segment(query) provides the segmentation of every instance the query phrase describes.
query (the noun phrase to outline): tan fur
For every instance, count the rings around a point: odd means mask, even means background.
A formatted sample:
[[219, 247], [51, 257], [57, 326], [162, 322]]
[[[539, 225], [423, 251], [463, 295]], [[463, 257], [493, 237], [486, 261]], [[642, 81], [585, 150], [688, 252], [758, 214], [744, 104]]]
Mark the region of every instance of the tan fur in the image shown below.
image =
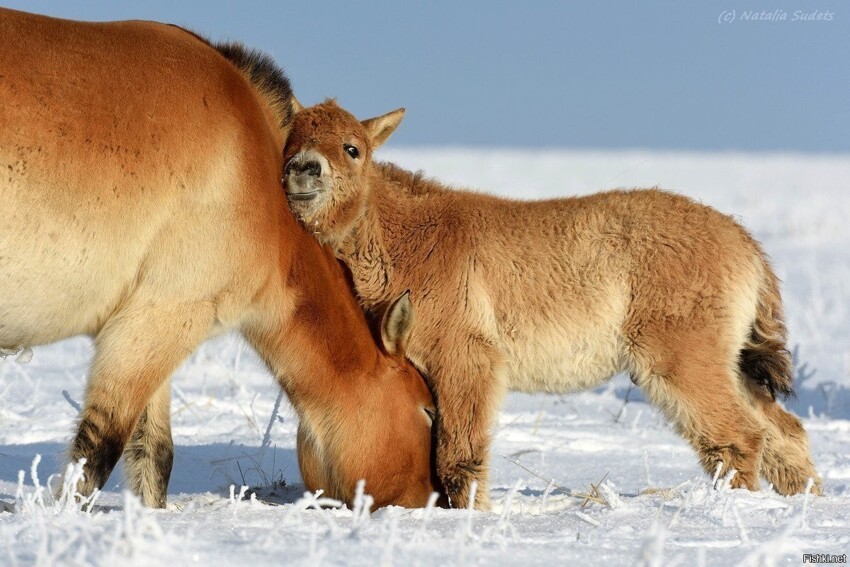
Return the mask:
[[215, 49], [182, 29], [149, 22], [77, 23], [0, 9], [0, 164], [0, 194], [4, 211], [0, 224], [0, 348], [40, 344], [79, 334], [95, 336], [97, 348], [79, 428], [71, 449], [71, 459], [87, 458], [82, 494], [102, 486], [122, 453], [127, 457], [129, 484], [148, 506], [164, 506], [173, 450], [169, 422], [169, 375], [209, 335], [229, 329], [241, 330], [274, 372], [321, 452], [311, 457], [309, 447], [298, 447], [301, 455], [321, 462], [326, 476], [304, 475], [309, 489], [328, 488], [330, 496], [350, 502], [357, 480], [363, 478], [378, 504], [424, 505], [435, 486], [431, 458], [433, 400], [425, 382], [396, 345], [380, 345], [353, 297], [346, 274], [335, 258], [297, 225], [288, 210], [279, 185], [283, 144], [279, 110], [264, 84], [252, 85], [254, 74], [238, 70]]
[[[773, 390], [789, 393], [791, 380], [775, 277], [757, 243], [733, 219], [687, 198], [659, 190], [614, 191], [585, 197], [525, 202], [454, 190], [392, 165], [370, 162], [376, 141], [369, 138], [370, 121], [361, 123], [331, 101], [297, 112], [284, 155], [285, 162], [307, 152], [319, 152], [330, 164], [313, 186], [325, 189], [311, 201], [290, 201], [294, 213], [350, 267], [362, 307], [375, 311], [409, 287], [418, 324], [410, 339], [409, 356], [430, 374], [439, 409], [438, 472], [455, 505], [465, 507], [472, 479], [480, 483], [476, 506], [487, 508], [486, 479], [489, 433], [505, 391], [566, 392], [597, 386], [618, 372], [627, 370], [695, 448], [706, 471], [713, 475], [718, 464], [737, 471], [732, 485], [757, 489], [759, 473], [768, 478], [783, 495], [800, 491], [810, 476], [818, 483], [799, 422], [770, 399]], [[361, 144], [361, 159], [353, 160], [338, 149], [341, 143]], [[287, 194], [297, 190], [301, 177], [286, 176]], [[384, 140], [387, 120], [401, 116], [394, 112], [381, 119]], [[761, 357], [766, 364], [747, 364]], [[751, 391], [762, 396], [755, 403]]]
[[173, 463], [173, 448], [170, 419], [170, 380], [166, 380], [159, 387], [150, 399], [136, 425], [135, 430], [124, 449], [125, 469], [128, 480], [131, 484], [130, 488], [133, 493], [141, 496], [145, 506], [163, 508], [167, 500], [167, 487]]

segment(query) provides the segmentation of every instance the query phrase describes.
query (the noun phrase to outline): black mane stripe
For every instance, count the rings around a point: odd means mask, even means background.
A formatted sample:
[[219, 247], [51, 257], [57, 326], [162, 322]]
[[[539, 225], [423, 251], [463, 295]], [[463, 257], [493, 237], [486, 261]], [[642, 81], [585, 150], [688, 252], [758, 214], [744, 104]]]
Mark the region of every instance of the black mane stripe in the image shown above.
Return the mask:
[[279, 121], [282, 128], [288, 125], [292, 118], [292, 90], [290, 82], [281, 68], [270, 55], [258, 50], [246, 48], [241, 42], [209, 42], [212, 46], [244, 73], [252, 83], [271, 105]]
[[249, 80], [270, 105], [282, 128], [288, 127], [292, 119], [292, 101], [293, 95], [291, 85], [282, 68], [276, 64], [271, 56], [259, 50], [247, 48], [240, 42], [214, 42], [203, 36], [190, 30], [174, 24], [167, 24], [182, 30], [215, 49], [245, 74]]

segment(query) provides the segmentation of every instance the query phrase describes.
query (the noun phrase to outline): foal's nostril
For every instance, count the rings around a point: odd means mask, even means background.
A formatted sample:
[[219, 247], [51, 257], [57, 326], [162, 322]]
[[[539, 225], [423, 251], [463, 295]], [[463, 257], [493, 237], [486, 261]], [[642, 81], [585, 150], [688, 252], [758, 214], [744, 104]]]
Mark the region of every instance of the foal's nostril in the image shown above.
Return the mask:
[[300, 161], [293, 159], [287, 165], [284, 172], [288, 175], [300, 175], [304, 174], [315, 177], [321, 176], [322, 170], [321, 165], [317, 160], [304, 161]]

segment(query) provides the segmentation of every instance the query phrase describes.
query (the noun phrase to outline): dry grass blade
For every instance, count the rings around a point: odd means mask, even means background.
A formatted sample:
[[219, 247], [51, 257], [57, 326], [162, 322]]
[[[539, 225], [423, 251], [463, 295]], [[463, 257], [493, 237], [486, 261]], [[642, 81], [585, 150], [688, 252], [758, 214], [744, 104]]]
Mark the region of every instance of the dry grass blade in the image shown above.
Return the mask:
[[576, 493], [576, 496], [582, 496], [586, 499], [582, 504], [582, 508], [586, 507], [590, 502], [594, 502], [611, 507], [609, 504], [599, 493], [598, 487], [604, 482], [608, 475], [607, 471], [600, 481], [595, 484], [591, 483], [590, 491], [586, 494], [582, 494]]
[[607, 477], [607, 472], [597, 484], [591, 484], [591, 489], [589, 493], [584, 493], [574, 492], [566, 488], [559, 485], [552, 480], [545, 477], [539, 473], [529, 468], [515, 460], [503, 455], [503, 458], [544, 482], [549, 483], [555, 488], [565, 493], [571, 497], [583, 500], [582, 509], [590, 502], [594, 502], [603, 505], [608, 505], [607, 501], [599, 494], [598, 487]]

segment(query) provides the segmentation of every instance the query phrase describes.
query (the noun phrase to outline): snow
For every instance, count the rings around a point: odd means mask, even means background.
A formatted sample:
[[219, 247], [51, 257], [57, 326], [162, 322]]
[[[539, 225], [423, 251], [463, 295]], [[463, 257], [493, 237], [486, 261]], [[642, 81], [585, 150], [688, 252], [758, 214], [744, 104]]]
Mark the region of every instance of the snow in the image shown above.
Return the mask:
[[71, 503], [55, 503], [46, 488], [50, 475], [64, 469], [64, 454], [76, 419], [93, 350], [90, 339], [78, 338], [33, 348], [32, 359], [8, 357], [0, 363], [0, 565], [157, 565], [225, 563], [262, 564], [470, 564], [547, 565], [555, 563], [666, 565], [799, 564], [804, 553], [846, 553], [850, 548], [850, 198], [845, 191], [850, 175], [850, 160], [847, 156], [488, 150], [407, 148], [383, 150], [381, 157], [451, 182], [523, 199], [589, 193], [603, 188], [658, 185], [690, 195], [740, 219], [762, 241], [783, 281], [788, 323], [797, 366], [799, 396], [787, 405], [803, 417], [816, 465], [824, 479], [825, 497], [781, 497], [765, 486], [761, 492], [734, 490], [702, 473], [693, 452], [622, 375], [602, 389], [565, 396], [510, 394], [495, 429], [491, 463], [493, 511], [368, 509], [368, 490], [354, 510], [322, 508], [322, 496], [304, 495], [295, 455], [296, 415], [285, 400], [274, 410], [279, 391], [252, 351], [236, 336], [221, 337], [204, 344], [174, 375], [172, 413], [176, 452], [167, 510], [146, 510], [125, 491], [120, 466], [89, 512]]

